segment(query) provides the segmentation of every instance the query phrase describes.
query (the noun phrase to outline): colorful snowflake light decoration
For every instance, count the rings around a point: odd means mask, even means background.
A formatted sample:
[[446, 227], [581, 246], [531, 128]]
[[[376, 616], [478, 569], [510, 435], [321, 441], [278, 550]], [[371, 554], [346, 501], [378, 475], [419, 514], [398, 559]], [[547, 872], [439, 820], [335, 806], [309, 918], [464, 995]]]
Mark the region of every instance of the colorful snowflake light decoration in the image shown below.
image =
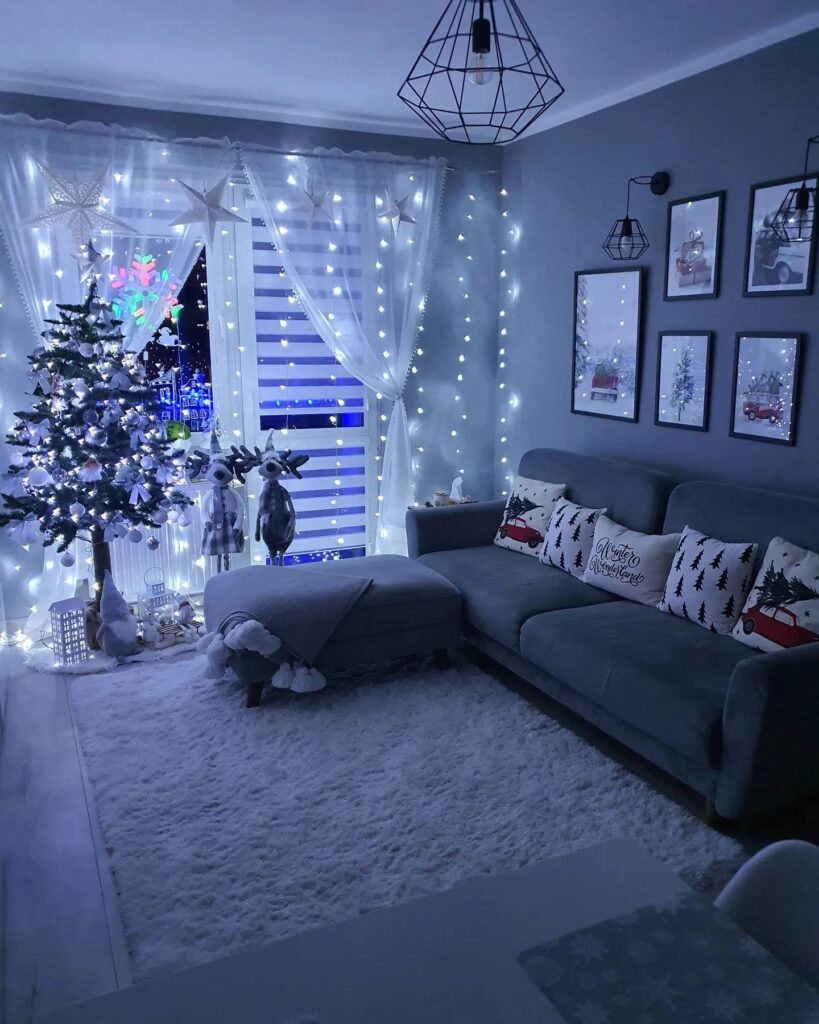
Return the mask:
[[167, 268], [159, 269], [156, 258], [151, 254], [137, 252], [128, 267], [116, 267], [113, 272], [110, 286], [113, 293], [112, 307], [115, 318], [127, 322], [130, 318], [139, 328], [146, 323], [151, 309], [157, 309], [157, 324], [168, 318], [175, 324], [183, 307], [178, 300], [181, 283]]

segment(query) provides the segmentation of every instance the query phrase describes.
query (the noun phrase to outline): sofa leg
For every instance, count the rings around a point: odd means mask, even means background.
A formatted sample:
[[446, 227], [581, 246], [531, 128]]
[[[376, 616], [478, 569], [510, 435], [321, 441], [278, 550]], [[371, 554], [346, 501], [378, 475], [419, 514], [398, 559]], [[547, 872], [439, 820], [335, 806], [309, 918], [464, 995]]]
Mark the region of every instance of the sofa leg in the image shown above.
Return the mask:
[[434, 654], [435, 664], [437, 669], [442, 670], [449, 668], [450, 664], [449, 654], [446, 649], [435, 649]]
[[731, 829], [731, 820], [723, 817], [717, 810], [715, 804], [712, 800], [706, 800], [705, 821], [708, 826], [716, 831], [723, 833], [728, 833]]
[[247, 683], [246, 694], [246, 708], [254, 708], [260, 705], [262, 691], [264, 686], [264, 681], [255, 681]]

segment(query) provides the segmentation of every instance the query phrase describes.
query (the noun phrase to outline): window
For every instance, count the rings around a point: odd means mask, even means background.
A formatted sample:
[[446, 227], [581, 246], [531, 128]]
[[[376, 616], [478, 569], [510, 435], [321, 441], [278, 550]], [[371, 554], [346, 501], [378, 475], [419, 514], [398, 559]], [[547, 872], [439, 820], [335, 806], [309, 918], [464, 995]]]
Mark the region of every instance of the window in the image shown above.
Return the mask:
[[143, 351], [148, 380], [155, 389], [160, 409], [160, 418], [165, 421], [171, 440], [186, 435], [185, 427], [193, 434], [209, 432], [214, 423], [214, 412], [208, 296], [206, 248], [204, 246], [191, 272], [180, 288], [170, 288], [166, 316], [153, 338]]
[[[371, 456], [374, 447], [371, 432], [370, 397], [366, 388], [340, 365], [300, 307], [261, 217], [250, 215], [258, 397], [257, 424], [262, 441], [273, 428], [277, 447], [288, 447], [310, 454], [301, 480], [290, 479], [286, 482], [298, 514], [297, 535], [285, 561], [294, 562], [367, 554], [377, 486]], [[309, 225], [306, 214], [296, 211], [282, 217], [281, 225], [287, 229], [290, 249], [299, 256], [299, 270], [308, 285], [322, 297], [330, 297], [343, 268], [348, 280], [360, 278], [361, 248], [332, 252], [332, 264], [327, 263], [328, 243], [318, 225]], [[254, 551], [254, 560], [263, 559], [263, 552]]]

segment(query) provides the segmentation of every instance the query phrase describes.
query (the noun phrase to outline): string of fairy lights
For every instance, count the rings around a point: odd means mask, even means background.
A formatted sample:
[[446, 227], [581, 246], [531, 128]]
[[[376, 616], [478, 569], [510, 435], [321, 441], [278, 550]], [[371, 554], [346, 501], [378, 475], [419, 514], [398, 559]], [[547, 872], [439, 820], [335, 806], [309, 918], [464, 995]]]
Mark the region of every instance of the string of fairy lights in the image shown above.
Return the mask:
[[504, 185], [500, 190], [501, 207], [500, 290], [499, 294], [497, 375], [500, 398], [498, 403], [499, 461], [503, 483], [501, 494], [506, 497], [514, 478], [514, 473], [510, 471], [509, 458], [506, 453], [511, 423], [520, 404], [519, 394], [507, 388], [507, 368], [512, 325], [520, 289], [516, 267], [515, 253], [520, 241], [521, 227], [514, 219], [509, 208], [509, 191]]

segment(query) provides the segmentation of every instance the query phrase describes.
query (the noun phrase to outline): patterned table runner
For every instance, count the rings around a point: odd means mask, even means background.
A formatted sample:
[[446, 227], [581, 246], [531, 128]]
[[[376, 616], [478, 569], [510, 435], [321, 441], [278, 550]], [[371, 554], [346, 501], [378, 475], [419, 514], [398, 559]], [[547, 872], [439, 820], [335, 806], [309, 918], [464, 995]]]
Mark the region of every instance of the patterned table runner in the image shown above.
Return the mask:
[[520, 965], [569, 1024], [819, 1024], [819, 993], [782, 964], [698, 894], [690, 894], [666, 904], [650, 906], [524, 951], [519, 956]]

